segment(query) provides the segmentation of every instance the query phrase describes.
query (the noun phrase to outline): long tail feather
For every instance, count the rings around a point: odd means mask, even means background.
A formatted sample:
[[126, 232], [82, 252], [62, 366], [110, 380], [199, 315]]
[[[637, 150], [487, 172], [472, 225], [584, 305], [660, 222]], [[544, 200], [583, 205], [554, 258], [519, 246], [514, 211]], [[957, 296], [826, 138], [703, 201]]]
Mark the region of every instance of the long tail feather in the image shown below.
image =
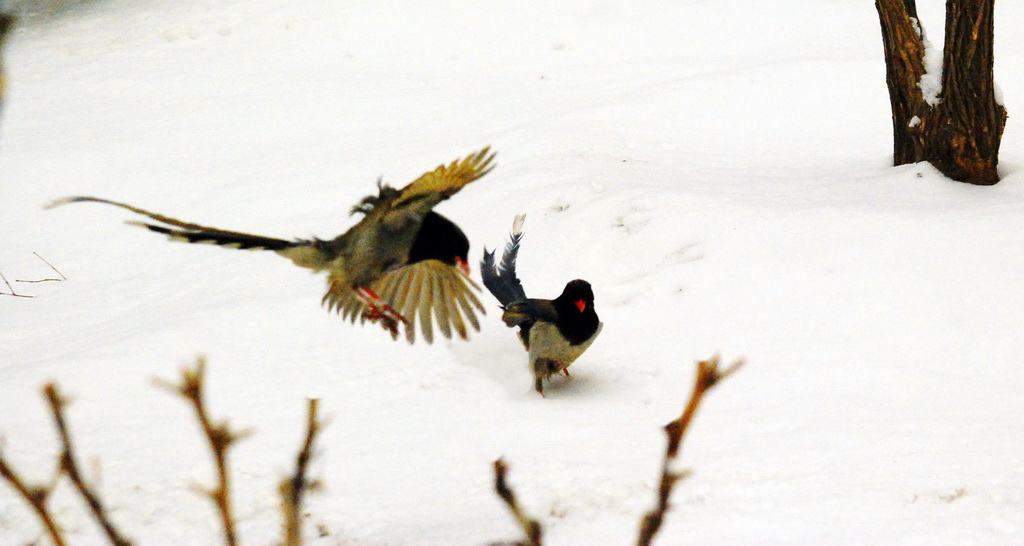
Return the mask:
[[213, 244], [232, 248], [279, 251], [309, 245], [310, 241], [292, 241], [220, 229], [184, 221], [123, 203], [100, 198], [85, 196], [74, 196], [56, 200], [48, 204], [45, 208], [52, 208], [78, 202], [95, 202], [119, 207], [149, 218], [167, 226], [131, 221], [127, 222], [167, 236], [172, 240], [193, 243]]
[[505, 247], [500, 264], [495, 265], [495, 251], [484, 250], [484, 254], [481, 264], [481, 274], [485, 286], [503, 306], [526, 299], [526, 295], [520, 280], [517, 278], [515, 268], [521, 240], [524, 234], [522, 228], [526, 215], [517, 215], [514, 221], [509, 243]]
[[240, 233], [227, 233], [216, 231], [202, 231], [178, 230], [150, 224], [130, 221], [126, 223], [140, 226], [154, 232], [166, 235], [172, 240], [191, 243], [212, 244], [232, 248], [250, 250], [266, 250], [277, 251], [298, 246], [304, 243]]

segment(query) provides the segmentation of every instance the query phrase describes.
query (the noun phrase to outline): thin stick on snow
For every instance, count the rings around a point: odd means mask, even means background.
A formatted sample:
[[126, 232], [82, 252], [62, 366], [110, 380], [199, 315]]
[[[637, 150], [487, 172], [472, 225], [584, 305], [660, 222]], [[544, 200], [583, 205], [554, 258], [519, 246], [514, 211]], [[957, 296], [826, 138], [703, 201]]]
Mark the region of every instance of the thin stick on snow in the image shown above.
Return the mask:
[[542, 546], [542, 526], [538, 521], [528, 516], [519, 506], [514, 492], [506, 483], [507, 466], [501, 458], [494, 462], [495, 488], [498, 495], [507, 505], [520, 526], [526, 538], [525, 546]]
[[218, 479], [217, 487], [213, 489], [202, 488], [201, 490], [214, 502], [220, 515], [226, 544], [232, 546], [237, 544], [234, 519], [232, 513], [230, 493], [230, 476], [227, 461], [228, 451], [233, 444], [248, 435], [248, 431], [234, 432], [226, 421], [214, 424], [209, 418], [203, 398], [203, 386], [205, 370], [205, 358], [199, 357], [193, 369], [186, 368], [182, 372], [181, 383], [177, 385], [157, 380], [158, 384], [176, 393], [189, 402], [195, 411], [198, 420], [211, 448], [215, 462]]
[[48, 486], [34, 486], [26, 484], [17, 474], [7, 461], [0, 449], [0, 477], [4, 478], [33, 510], [45, 528], [55, 546], [65, 546], [65, 542], [61, 530], [47, 509], [47, 502], [55, 484]]
[[647, 514], [642, 521], [637, 546], [649, 546], [662, 525], [666, 513], [669, 507], [669, 498], [676, 483], [687, 476], [689, 472], [677, 472], [670, 469], [677, 457], [685, 434], [703, 398], [704, 394], [743, 365], [745, 360], [739, 359], [723, 371], [719, 369], [719, 356], [715, 355], [710, 360], [698, 362], [695, 382], [691, 396], [681, 416], [665, 426], [668, 441], [659, 484], [658, 501], [656, 507]]
[[60, 272], [57, 268], [36, 252], [33, 252], [33, 254], [45, 263], [55, 272], [62, 278], [58, 279], [54, 278], [50, 278], [35, 280], [16, 280], [16, 282], [23, 283], [31, 283], [54, 282], [66, 281], [67, 277]]
[[284, 513], [285, 527], [285, 546], [300, 546], [302, 542], [301, 524], [302, 520], [302, 501], [306, 491], [315, 490], [318, 484], [314, 482], [309, 482], [306, 477], [307, 468], [313, 454], [313, 445], [322, 425], [317, 416], [319, 399], [309, 399], [307, 419], [307, 431], [305, 439], [296, 460], [296, 469], [294, 475], [285, 479], [280, 483], [279, 490], [282, 497], [282, 509]]
[[111, 522], [97, 494], [87, 485], [78, 469], [73, 448], [63, 412], [68, 400], [62, 396], [55, 384], [49, 383], [44, 386], [43, 392], [49, 403], [62, 446], [62, 452], [60, 456], [60, 470], [68, 476], [75, 488], [82, 496], [86, 502], [95, 520], [99, 523], [110, 542], [116, 546], [128, 546], [132, 543], [122, 536]]
[[27, 295], [17, 294], [14, 290], [12, 286], [7, 280], [5, 276], [0, 272], [0, 278], [8, 288], [10, 291], [9, 293], [1, 292], [0, 291], [0, 295], [4, 295], [18, 297], [28, 298], [32, 298], [34, 296]]

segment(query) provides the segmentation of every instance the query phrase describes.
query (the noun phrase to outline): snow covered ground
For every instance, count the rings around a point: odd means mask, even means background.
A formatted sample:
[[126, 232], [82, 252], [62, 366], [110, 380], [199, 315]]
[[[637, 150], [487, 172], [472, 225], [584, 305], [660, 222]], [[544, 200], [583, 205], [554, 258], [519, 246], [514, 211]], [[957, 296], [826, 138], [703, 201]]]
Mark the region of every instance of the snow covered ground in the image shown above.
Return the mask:
[[[14, 285], [29, 298], [0, 297], [0, 447], [26, 478], [45, 482], [53, 473], [57, 442], [39, 387], [53, 379], [75, 400], [67, 411], [78, 451], [125, 534], [142, 544], [212, 544], [220, 539], [214, 512], [192, 486], [213, 484], [212, 464], [187, 405], [152, 385], [152, 377], [172, 379], [200, 353], [208, 356], [211, 411], [254, 433], [232, 452], [239, 530], [244, 544], [273, 544], [280, 535], [276, 490], [301, 442], [306, 397], [319, 397], [328, 420], [311, 473], [327, 487], [308, 501], [310, 544], [411, 545], [476, 544], [518, 537], [518, 529], [492, 490], [491, 461], [504, 456], [523, 505], [544, 523], [548, 545], [631, 544], [641, 516], [653, 503], [664, 440], [661, 428], [682, 409], [697, 359], [746, 357], [749, 365], [709, 395], [683, 448], [682, 463], [696, 473], [678, 486], [660, 544], [1024, 544], [1024, 286], [1024, 131], [1017, 116], [1024, 110], [1024, 4], [1003, 1], [996, 6], [996, 75], [1010, 115], [1001, 150], [1002, 183], [986, 189], [947, 181], [926, 165], [890, 167], [891, 131], [877, 14], [864, 0], [565, 2], [321, 2], [310, 0], [103, 0], [51, 16], [27, 17], [4, 53], [9, 86], [0, 129], [0, 271], [10, 280], [53, 276], [36, 251], [69, 277], [65, 282]], [[595, 288], [603, 335], [542, 400], [532, 390], [525, 354], [490, 299], [482, 331], [467, 342], [395, 343], [375, 326], [352, 327], [319, 307], [324, 282], [276, 256], [178, 244], [122, 224], [131, 214], [97, 204], [42, 210], [48, 200], [77, 193], [116, 199], [199, 223], [281, 237], [333, 236], [350, 226], [349, 207], [373, 188], [378, 175], [396, 185], [488, 144], [500, 152], [495, 171], [438, 208], [467, 231], [477, 260], [483, 247], [502, 245], [515, 213], [528, 213], [520, 267], [528, 294], [553, 298], [570, 278], [587, 278]], [[42, 536], [34, 517], [4, 484], [0, 489], [0, 544], [23, 544]], [[103, 543], [80, 501], [65, 484], [52, 502], [74, 545]], [[926, 0], [919, 7], [933, 44], [941, 44], [942, 2]]]

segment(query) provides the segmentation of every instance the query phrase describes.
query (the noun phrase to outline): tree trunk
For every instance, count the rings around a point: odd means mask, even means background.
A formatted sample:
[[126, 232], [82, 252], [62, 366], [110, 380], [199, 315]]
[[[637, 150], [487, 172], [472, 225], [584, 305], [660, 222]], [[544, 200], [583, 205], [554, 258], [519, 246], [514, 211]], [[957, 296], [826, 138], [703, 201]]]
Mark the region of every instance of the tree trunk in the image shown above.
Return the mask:
[[893, 119], [895, 165], [927, 161], [948, 177], [973, 184], [990, 185], [998, 182], [998, 151], [1006, 116], [1005, 108], [996, 101], [993, 79], [993, 0], [947, 0], [945, 35], [940, 93], [935, 98], [921, 89], [922, 77], [926, 75], [924, 31], [917, 18], [915, 0], [875, 0], [881, 25]]

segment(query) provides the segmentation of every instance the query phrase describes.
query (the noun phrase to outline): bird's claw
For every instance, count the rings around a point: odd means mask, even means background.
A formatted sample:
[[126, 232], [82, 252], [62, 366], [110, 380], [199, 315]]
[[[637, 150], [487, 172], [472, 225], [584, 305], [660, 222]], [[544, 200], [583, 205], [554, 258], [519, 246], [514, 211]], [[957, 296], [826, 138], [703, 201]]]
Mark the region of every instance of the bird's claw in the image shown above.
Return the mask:
[[363, 313], [363, 318], [372, 322], [380, 321], [381, 325], [390, 332], [393, 337], [398, 337], [398, 323], [409, 324], [408, 320], [390, 305], [386, 303], [374, 292], [368, 288], [363, 287], [356, 290], [357, 296], [366, 307]]
[[385, 304], [383, 306], [377, 307], [370, 307], [364, 313], [364, 318], [372, 322], [380, 321], [381, 325], [390, 332], [393, 337], [398, 336], [398, 327], [399, 323], [408, 324], [408, 320], [389, 305]]

